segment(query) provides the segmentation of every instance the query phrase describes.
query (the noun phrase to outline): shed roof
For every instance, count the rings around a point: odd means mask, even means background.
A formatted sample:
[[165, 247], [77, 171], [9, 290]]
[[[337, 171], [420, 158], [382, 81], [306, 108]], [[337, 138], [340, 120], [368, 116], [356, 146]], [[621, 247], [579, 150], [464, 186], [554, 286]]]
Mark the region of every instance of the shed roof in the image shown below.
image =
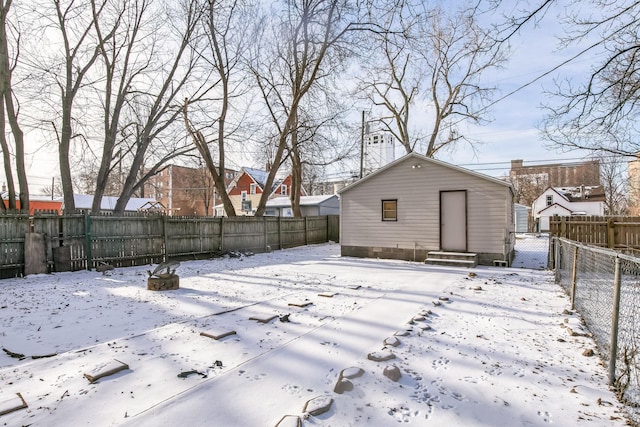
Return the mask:
[[355, 182], [347, 186], [338, 192], [338, 194], [342, 194], [346, 192], [377, 175], [378, 175], [391, 168], [410, 159], [424, 163], [430, 163], [444, 167], [469, 175], [469, 176], [485, 180], [510, 188], [510, 189], [513, 194], [513, 186], [508, 182], [477, 172], [439, 160], [427, 157], [417, 153], [409, 153]]
[[[137, 211], [142, 208], [144, 208], [146, 204], [152, 204], [157, 201], [153, 198], [130, 198], [125, 208], [125, 211]], [[74, 201], [76, 209], [91, 209], [94, 195], [74, 194]], [[114, 209], [118, 199], [118, 197], [110, 196], [103, 196], [101, 202], [100, 210], [109, 211]]]
[[[317, 196], [300, 196], [300, 206], [315, 206], [320, 205], [325, 202], [333, 198], [338, 198], [338, 195], [321, 195]], [[277, 197], [267, 201], [266, 206], [269, 207], [287, 207], [291, 206], [291, 201], [289, 197]]]

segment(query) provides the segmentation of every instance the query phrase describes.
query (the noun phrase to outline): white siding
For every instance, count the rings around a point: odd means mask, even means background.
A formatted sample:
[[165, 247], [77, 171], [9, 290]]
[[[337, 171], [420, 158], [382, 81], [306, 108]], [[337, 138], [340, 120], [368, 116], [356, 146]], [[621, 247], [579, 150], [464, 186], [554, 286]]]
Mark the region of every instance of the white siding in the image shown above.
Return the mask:
[[[440, 191], [453, 190], [467, 190], [467, 218], [468, 252], [504, 253], [505, 239], [510, 238], [508, 231], [513, 229], [513, 210], [509, 188], [499, 183], [478, 177], [438, 164], [422, 161], [410, 157], [344, 191], [341, 196], [341, 244], [348, 246], [358, 246], [436, 250], [440, 249], [439, 235], [440, 213], [439, 203]], [[381, 201], [387, 199], [398, 199], [398, 222], [381, 221]], [[421, 168], [411, 168], [417, 163], [421, 163]]]

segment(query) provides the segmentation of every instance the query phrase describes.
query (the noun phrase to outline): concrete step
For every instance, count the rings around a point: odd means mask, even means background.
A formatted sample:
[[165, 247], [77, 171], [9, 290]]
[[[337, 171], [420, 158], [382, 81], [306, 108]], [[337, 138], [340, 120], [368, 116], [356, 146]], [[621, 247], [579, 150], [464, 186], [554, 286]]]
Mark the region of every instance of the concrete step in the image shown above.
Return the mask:
[[438, 251], [432, 251], [427, 253], [427, 257], [424, 264], [453, 266], [470, 267], [472, 268], [477, 266], [477, 254], [473, 253], [446, 252]]

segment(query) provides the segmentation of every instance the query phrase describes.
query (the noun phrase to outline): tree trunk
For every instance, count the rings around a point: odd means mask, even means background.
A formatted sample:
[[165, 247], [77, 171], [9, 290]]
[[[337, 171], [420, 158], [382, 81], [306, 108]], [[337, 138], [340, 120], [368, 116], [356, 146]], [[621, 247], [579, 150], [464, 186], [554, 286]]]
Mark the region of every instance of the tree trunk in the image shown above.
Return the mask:
[[[0, 145], [2, 149], [5, 168], [5, 174], [7, 181], [7, 188], [8, 194], [6, 207], [4, 201], [0, 199], [1, 209], [4, 210], [8, 209], [11, 210], [16, 210], [15, 186], [11, 166], [11, 159], [9, 147], [6, 139], [6, 135], [5, 131], [6, 127], [5, 118], [5, 112], [4, 103], [0, 102]], [[2, 75], [2, 71], [0, 71], [0, 75]]]
[[302, 216], [300, 205], [300, 200], [302, 176], [302, 167], [298, 143], [298, 138], [297, 123], [291, 134], [291, 142], [292, 148], [291, 157], [292, 163], [291, 184], [290, 197], [293, 216], [298, 218]]
[[[1, 92], [2, 98], [0, 102], [4, 103], [2, 125], [3, 134], [5, 129], [5, 112], [9, 122], [15, 145], [15, 160], [19, 189], [19, 193], [20, 209], [25, 212], [29, 212], [29, 192], [24, 161], [24, 144], [23, 133], [18, 122], [17, 112], [14, 105], [13, 98], [11, 76], [11, 68], [9, 62], [9, 56], [7, 35], [6, 28], [6, 20], [11, 4], [11, 0], [7, 0], [2, 6], [0, 10], [0, 76]], [[10, 194], [15, 191], [13, 181], [11, 178], [9, 206], [13, 203], [15, 209], [15, 193]], [[3, 135], [3, 151], [6, 157], [8, 145]], [[5, 163], [5, 167], [10, 167], [10, 163]]]

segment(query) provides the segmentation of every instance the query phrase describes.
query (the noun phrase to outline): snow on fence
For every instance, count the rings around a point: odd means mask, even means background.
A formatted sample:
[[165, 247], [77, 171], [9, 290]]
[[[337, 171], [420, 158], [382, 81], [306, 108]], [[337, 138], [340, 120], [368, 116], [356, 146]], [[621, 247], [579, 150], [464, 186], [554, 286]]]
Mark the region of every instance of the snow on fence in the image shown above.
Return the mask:
[[640, 258], [620, 253], [612, 250], [589, 246], [562, 238], [555, 237], [552, 241], [556, 282], [560, 284], [571, 297], [572, 308], [580, 313], [595, 341], [601, 357], [609, 369], [609, 384], [614, 387], [620, 400], [629, 408], [630, 415], [636, 422], [640, 422]]
[[172, 258], [197, 258], [227, 251], [242, 250], [258, 252], [339, 240], [339, 216], [326, 216], [295, 218], [271, 217], [172, 217], [161, 215], [92, 215], [87, 213], [60, 216], [52, 214], [26, 215], [0, 215], [0, 278], [14, 277], [22, 274], [25, 263], [24, 244], [26, 233], [39, 233], [44, 240], [46, 262], [50, 271], [64, 271], [96, 268], [104, 264], [120, 267], [157, 263]]

